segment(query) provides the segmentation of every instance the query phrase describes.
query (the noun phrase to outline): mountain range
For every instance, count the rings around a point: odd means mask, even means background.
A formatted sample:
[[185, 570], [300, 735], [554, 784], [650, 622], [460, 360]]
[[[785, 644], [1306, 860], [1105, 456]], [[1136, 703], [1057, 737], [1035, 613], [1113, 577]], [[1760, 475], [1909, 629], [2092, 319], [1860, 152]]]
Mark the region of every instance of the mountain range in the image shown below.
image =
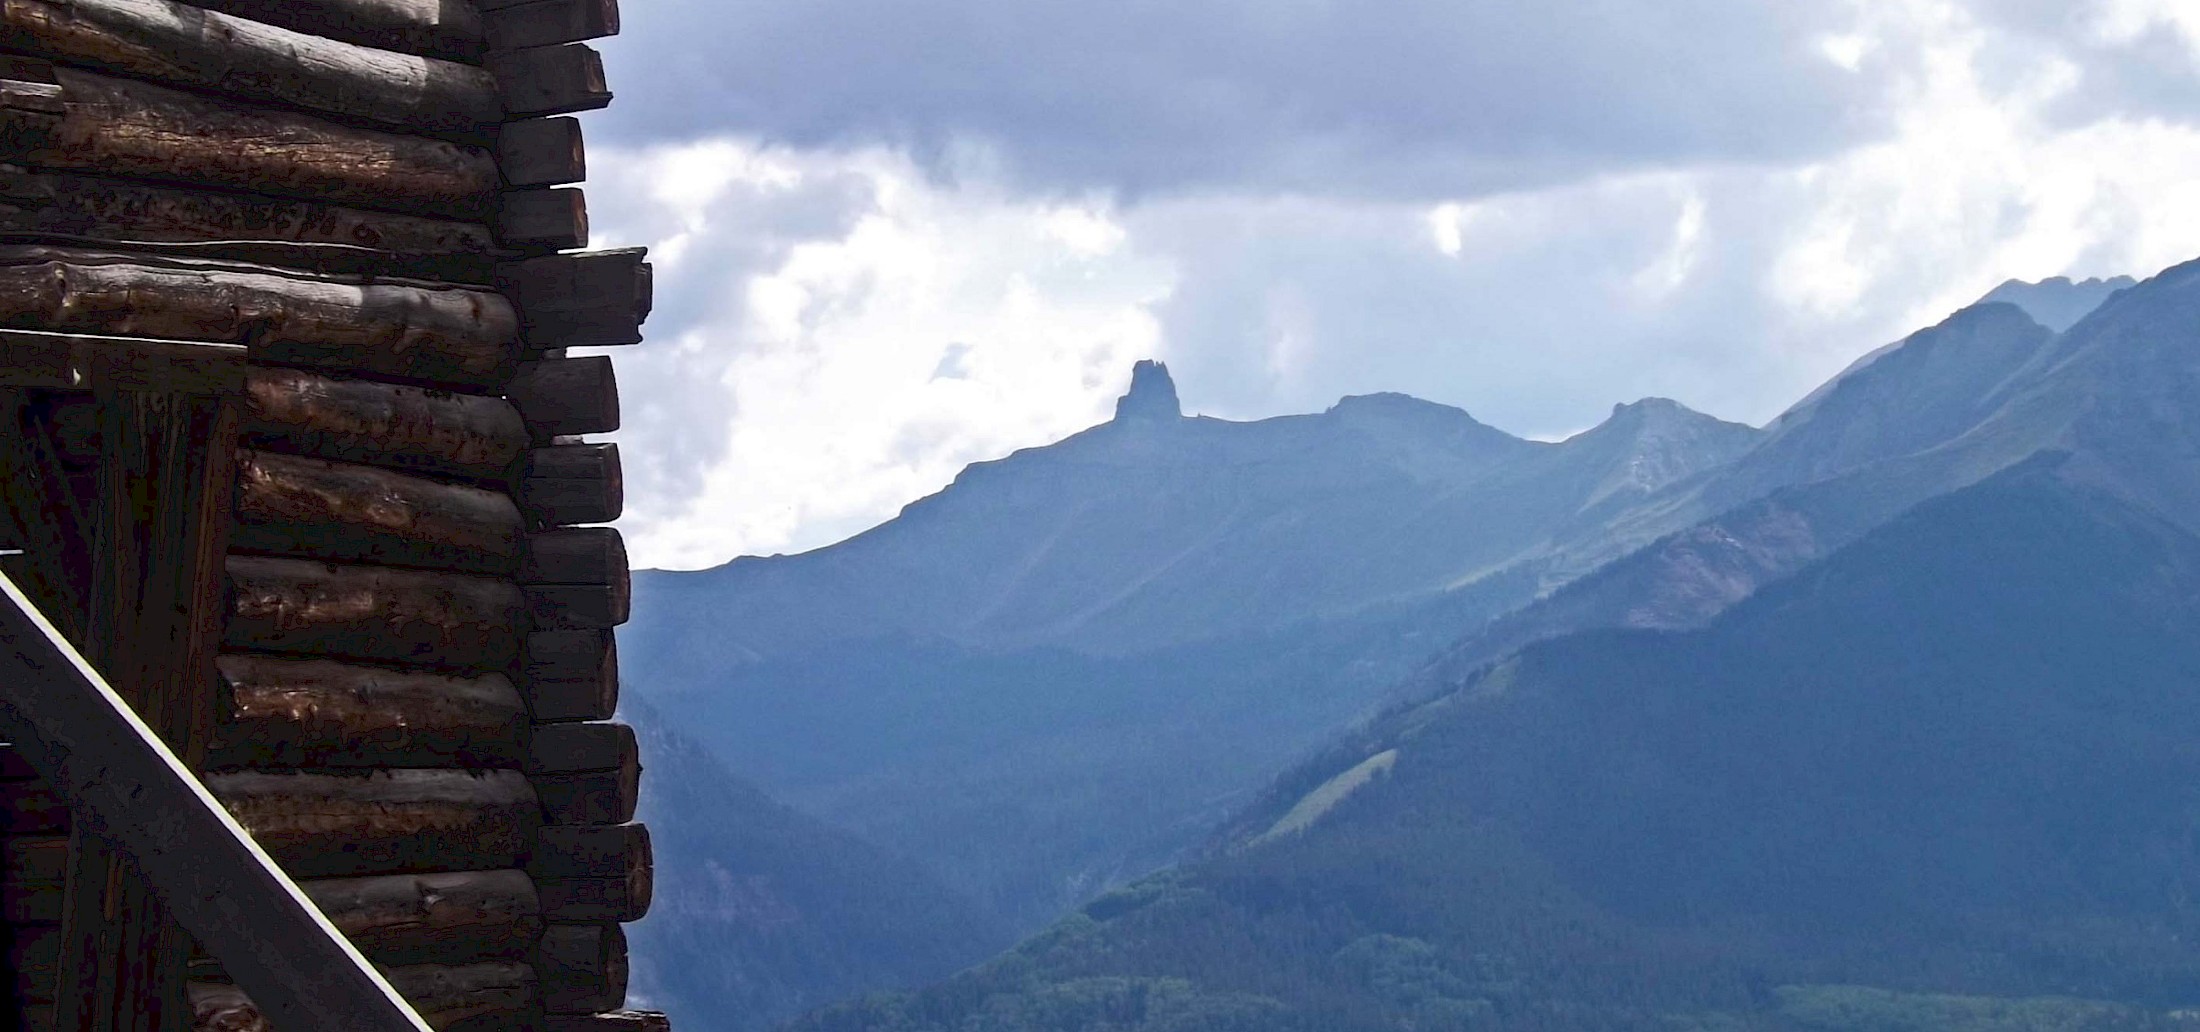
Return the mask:
[[[899, 1002], [894, 1023], [819, 1027], [1056, 1029], [1089, 1025], [912, 1023], [908, 1006], [947, 1016], [955, 999], [1023, 1007], [1084, 978], [1204, 1015], [1182, 1029], [1226, 1028], [1242, 1002], [1252, 1028], [1334, 1004], [1365, 1020], [1407, 1020], [1302, 968], [1313, 996], [1160, 959], [1194, 946], [1116, 937], [1121, 918], [1217, 872], [1303, 848], [1388, 870], [1413, 866], [1327, 829], [1421, 770], [1413, 805], [1377, 838], [1415, 856], [1436, 841], [1408, 834], [1446, 791], [1468, 798], [1461, 767], [1422, 767], [1395, 723], [1437, 700], [1467, 698], [1528, 656], [1613, 634], [1713, 636], [1772, 591], [1856, 555], [1942, 500], [2037, 496], [2109, 522], [2145, 518], [2169, 542], [2200, 512], [2200, 439], [2191, 330], [2200, 314], [2200, 267], [2181, 267], [2149, 281], [2018, 284], [1862, 361], [1763, 430], [1723, 422], [1662, 400], [1619, 407], [1605, 424], [1562, 443], [1521, 441], [1449, 408], [1394, 395], [1347, 399], [1325, 414], [1243, 423], [1184, 417], [1163, 367], [1141, 365], [1114, 421], [1063, 442], [980, 465], [878, 529], [827, 550], [640, 579], [628, 676], [660, 711], [677, 710], [704, 749], [795, 808], [914, 860], [998, 926], [1026, 932], [1118, 885], [1132, 884], [980, 972]], [[1805, 1000], [1831, 1006], [1813, 969], [1767, 967], [1762, 953], [1742, 949], [1674, 982], [1708, 1001], [1688, 1014], [1775, 1015], [1763, 978], [1791, 979]], [[1512, 843], [1487, 877], [1549, 899], [1585, 893], [1530, 832], [1506, 824]], [[1360, 914], [1338, 928], [1377, 937], [1352, 964], [1426, 966], [1453, 945]], [[1636, 1004], [1598, 990], [1445, 996], [1474, 1013], [1527, 1014], [1556, 998], [1625, 1017]], [[1658, 942], [1638, 915], [1598, 912], [1596, 939], [1624, 967]], [[1031, 959], [1068, 933], [1145, 973]], [[1261, 957], [1261, 928], [1217, 910], [1212, 932]], [[1550, 675], [1547, 694], [1613, 689]], [[1140, 876], [1196, 854], [1206, 858], [1150, 883]], [[2016, 981], [1943, 986], [1993, 994]], [[1734, 675], [1734, 692], [1762, 682], [1760, 672]], [[1505, 776], [1542, 776], [1524, 757]], [[1611, 827], [1608, 849], [1640, 848]], [[1388, 710], [1341, 745], [1339, 732]], [[1718, 655], [1672, 661], [1693, 671]]]

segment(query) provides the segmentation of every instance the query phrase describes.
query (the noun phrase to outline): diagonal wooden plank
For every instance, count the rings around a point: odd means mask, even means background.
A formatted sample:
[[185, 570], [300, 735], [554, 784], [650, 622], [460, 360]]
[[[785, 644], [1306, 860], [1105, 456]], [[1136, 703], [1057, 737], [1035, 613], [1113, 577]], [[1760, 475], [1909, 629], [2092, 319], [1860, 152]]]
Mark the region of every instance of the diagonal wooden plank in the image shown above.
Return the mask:
[[214, 955], [275, 1024], [287, 1032], [429, 1032], [421, 1018], [340, 933], [5, 574], [0, 574], [0, 731], [63, 795], [81, 825], [109, 841], [160, 893], [178, 921]]

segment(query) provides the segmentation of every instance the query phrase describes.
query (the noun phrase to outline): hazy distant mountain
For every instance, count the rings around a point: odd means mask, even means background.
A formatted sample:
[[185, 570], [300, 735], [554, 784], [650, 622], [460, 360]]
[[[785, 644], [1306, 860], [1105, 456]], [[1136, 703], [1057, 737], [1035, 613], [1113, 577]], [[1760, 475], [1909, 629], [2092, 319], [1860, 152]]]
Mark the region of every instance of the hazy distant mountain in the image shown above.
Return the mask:
[[2049, 454], [1900, 518], [1692, 633], [1594, 632], [1534, 646], [1426, 703], [1393, 713], [1286, 778], [1266, 802], [1243, 815], [1209, 859], [1101, 899], [1001, 960], [924, 992], [835, 1009], [794, 1026], [807, 1032], [1079, 1032], [1354, 1032], [1401, 1029], [1792, 1030], [1796, 1032], [2189, 1029], [2199, 999], [2199, 885], [2200, 723], [2200, 537], [2091, 482], [2081, 462]]
[[2068, 277], [2056, 277], [2034, 283], [2014, 279], [2005, 283], [1981, 299], [1979, 304], [2010, 303], [2024, 309], [2034, 320], [2057, 333], [2066, 331], [2099, 307], [2117, 292], [2136, 285], [2136, 280], [2126, 275], [2107, 279], [2090, 279], [2074, 282]]
[[652, 827], [657, 870], [654, 906], [646, 920], [632, 927], [634, 999], [672, 1012], [693, 1032], [752, 1032], [773, 1027], [786, 1018], [862, 991], [919, 984], [946, 976], [1004, 946], [1010, 939], [1003, 926], [926, 874], [921, 864], [888, 853], [784, 807], [742, 781], [645, 703], [630, 704], [621, 715], [639, 728], [649, 766], [641, 816]]

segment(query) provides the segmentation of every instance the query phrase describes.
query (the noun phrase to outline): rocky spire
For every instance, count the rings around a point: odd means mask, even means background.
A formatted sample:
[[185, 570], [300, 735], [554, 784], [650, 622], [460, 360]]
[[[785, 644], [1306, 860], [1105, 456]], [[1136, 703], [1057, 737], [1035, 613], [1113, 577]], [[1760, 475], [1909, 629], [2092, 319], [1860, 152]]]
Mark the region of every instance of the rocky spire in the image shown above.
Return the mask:
[[1128, 393], [1118, 401], [1116, 421], [1167, 421], [1181, 419], [1182, 411], [1176, 387], [1165, 365], [1157, 361], [1139, 361], [1134, 368], [1131, 386]]

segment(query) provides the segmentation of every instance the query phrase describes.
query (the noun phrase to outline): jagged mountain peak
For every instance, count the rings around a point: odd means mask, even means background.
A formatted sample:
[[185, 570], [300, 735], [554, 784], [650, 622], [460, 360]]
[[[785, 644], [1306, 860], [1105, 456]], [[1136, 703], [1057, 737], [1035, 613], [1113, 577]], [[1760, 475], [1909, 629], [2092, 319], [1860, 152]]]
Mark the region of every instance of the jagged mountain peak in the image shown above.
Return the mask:
[[1977, 304], [2007, 303], [2015, 305], [2040, 324], [2058, 333], [2067, 331], [2118, 292], [2136, 285], [2138, 281], [2128, 276], [2075, 280], [2068, 277], [2054, 277], [2034, 282], [2011, 279], [1987, 294]]
[[1118, 422], [1141, 421], [1170, 421], [1182, 418], [1182, 409], [1177, 388], [1165, 364], [1155, 360], [1142, 360], [1135, 365], [1129, 391], [1118, 401], [1115, 418]]

